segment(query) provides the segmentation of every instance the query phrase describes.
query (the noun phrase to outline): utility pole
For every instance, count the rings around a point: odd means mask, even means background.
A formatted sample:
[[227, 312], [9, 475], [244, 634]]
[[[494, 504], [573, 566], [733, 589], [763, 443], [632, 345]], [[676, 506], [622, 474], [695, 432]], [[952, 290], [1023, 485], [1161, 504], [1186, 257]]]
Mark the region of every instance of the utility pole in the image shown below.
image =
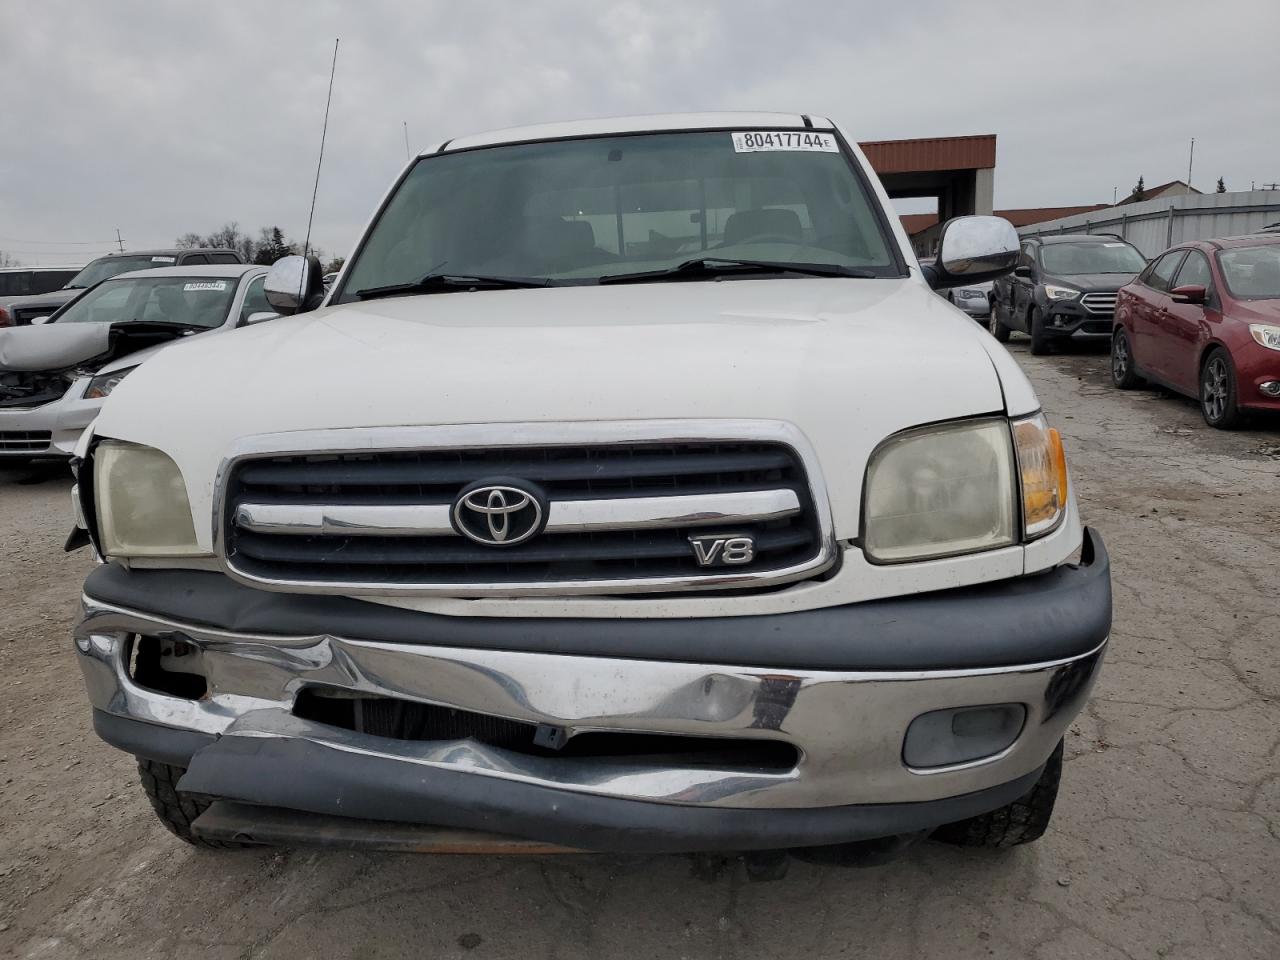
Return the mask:
[[404, 131], [404, 135], [406, 155], [406, 160], [410, 160], [410, 152], [407, 128], [407, 121], [403, 121]]
[[1190, 146], [1188, 166], [1187, 184], [1190, 189], [1191, 186], [1192, 166], [1194, 154], [1194, 149], [1195, 139], [1193, 136], [1190, 141]]
[[123, 245], [120, 232], [116, 227], [117, 241], [120, 254], [124, 252]]
[[1112, 206], [1115, 206], [1117, 203], [1118, 190], [1118, 186], [1113, 186], [1113, 202]]

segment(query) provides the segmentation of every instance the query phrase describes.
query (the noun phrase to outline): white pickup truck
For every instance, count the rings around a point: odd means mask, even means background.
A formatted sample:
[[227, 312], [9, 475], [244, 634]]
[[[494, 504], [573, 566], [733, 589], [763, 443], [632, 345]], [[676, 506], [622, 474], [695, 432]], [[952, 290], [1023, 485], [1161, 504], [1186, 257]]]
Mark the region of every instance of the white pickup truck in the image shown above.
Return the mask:
[[946, 224], [937, 262], [918, 264], [881, 186], [854, 142], [821, 116], [746, 113], [657, 116], [528, 127], [449, 141], [407, 164], [327, 293], [315, 263], [287, 257], [267, 277], [267, 299], [287, 318], [157, 355], [117, 387], [79, 449], [77, 505], [100, 563], [88, 577], [75, 641], [100, 737], [138, 757], [142, 782], [164, 824], [193, 844], [410, 841], [419, 850], [441, 828], [503, 835], [516, 844], [607, 851], [797, 851], [828, 858], [927, 838], [1002, 847], [1038, 838], [1049, 823], [1062, 765], [1062, 736], [1092, 689], [1111, 626], [1109, 563], [1098, 535], [1081, 527], [1060, 442], [1017, 364], [987, 333], [931, 290], [985, 281], [1013, 267], [1018, 241], [1007, 221], [975, 216]]

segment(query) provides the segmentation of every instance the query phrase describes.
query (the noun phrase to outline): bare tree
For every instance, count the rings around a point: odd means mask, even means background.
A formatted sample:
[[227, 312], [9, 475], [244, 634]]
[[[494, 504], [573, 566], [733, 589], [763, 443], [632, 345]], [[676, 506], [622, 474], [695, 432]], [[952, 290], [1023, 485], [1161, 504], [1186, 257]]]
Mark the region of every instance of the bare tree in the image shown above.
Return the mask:
[[21, 266], [20, 262], [6, 251], [0, 250], [0, 267], [12, 267]]

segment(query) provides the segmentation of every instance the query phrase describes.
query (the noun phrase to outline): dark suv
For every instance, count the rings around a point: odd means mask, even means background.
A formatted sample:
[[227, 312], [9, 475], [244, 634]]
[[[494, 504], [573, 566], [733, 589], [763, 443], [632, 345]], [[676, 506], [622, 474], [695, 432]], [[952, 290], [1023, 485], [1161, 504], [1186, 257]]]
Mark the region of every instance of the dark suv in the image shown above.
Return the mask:
[[1068, 338], [1109, 343], [1117, 292], [1145, 268], [1147, 261], [1136, 247], [1115, 236], [1098, 234], [1063, 235], [1029, 238], [1023, 241], [1015, 273], [996, 279], [993, 288], [989, 328], [998, 341], [1006, 342], [1012, 330], [1020, 330], [1031, 336], [1031, 353], [1038, 356], [1049, 352], [1054, 342]]
[[208, 248], [166, 249], [128, 252], [103, 256], [91, 262], [77, 273], [60, 289], [29, 296], [0, 297], [0, 327], [29, 325], [37, 317], [50, 315], [63, 305], [101, 281], [125, 272], [164, 267], [244, 263], [243, 257], [235, 250]]

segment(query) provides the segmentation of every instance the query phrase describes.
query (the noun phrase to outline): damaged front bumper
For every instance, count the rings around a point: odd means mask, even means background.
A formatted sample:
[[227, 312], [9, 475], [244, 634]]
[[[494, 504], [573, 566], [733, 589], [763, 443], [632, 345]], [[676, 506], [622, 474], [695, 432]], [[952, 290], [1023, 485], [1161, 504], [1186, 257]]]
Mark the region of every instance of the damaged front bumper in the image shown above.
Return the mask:
[[[1110, 624], [1110, 572], [1101, 542], [1089, 531], [1081, 565], [983, 587], [797, 614], [681, 621], [569, 621], [444, 617], [351, 600], [269, 594], [200, 573], [124, 571], [108, 566], [91, 575], [75, 640], [100, 736], [123, 750], [186, 768], [182, 790], [247, 804], [340, 817], [479, 830], [589, 850], [662, 852], [771, 849], [842, 843], [924, 830], [1000, 807], [1026, 792], [1087, 697], [1097, 673]], [[936, 710], [1020, 704], [1022, 723], [994, 753], [958, 763], [913, 767], [905, 760], [904, 739], [915, 720]], [[328, 704], [357, 700], [451, 708], [449, 723], [472, 717], [466, 736], [434, 736], [340, 721], [304, 708], [319, 692]], [[168, 690], [139, 664], [141, 637], [184, 661], [171, 676], [199, 679]], [[661, 751], [662, 739], [727, 746], [725, 751]], [[532, 731], [527, 743], [488, 735], [511, 724]], [[600, 735], [613, 736], [609, 750], [583, 753], [572, 748]], [[158, 600], [148, 612], [137, 601], [149, 593]], [[610, 644], [624, 637], [629, 654]]]
[[0, 408], [0, 462], [6, 457], [49, 457], [70, 458], [83, 431], [98, 416], [103, 400], [83, 398], [91, 378], [83, 377], [74, 381], [61, 397], [38, 406]]

